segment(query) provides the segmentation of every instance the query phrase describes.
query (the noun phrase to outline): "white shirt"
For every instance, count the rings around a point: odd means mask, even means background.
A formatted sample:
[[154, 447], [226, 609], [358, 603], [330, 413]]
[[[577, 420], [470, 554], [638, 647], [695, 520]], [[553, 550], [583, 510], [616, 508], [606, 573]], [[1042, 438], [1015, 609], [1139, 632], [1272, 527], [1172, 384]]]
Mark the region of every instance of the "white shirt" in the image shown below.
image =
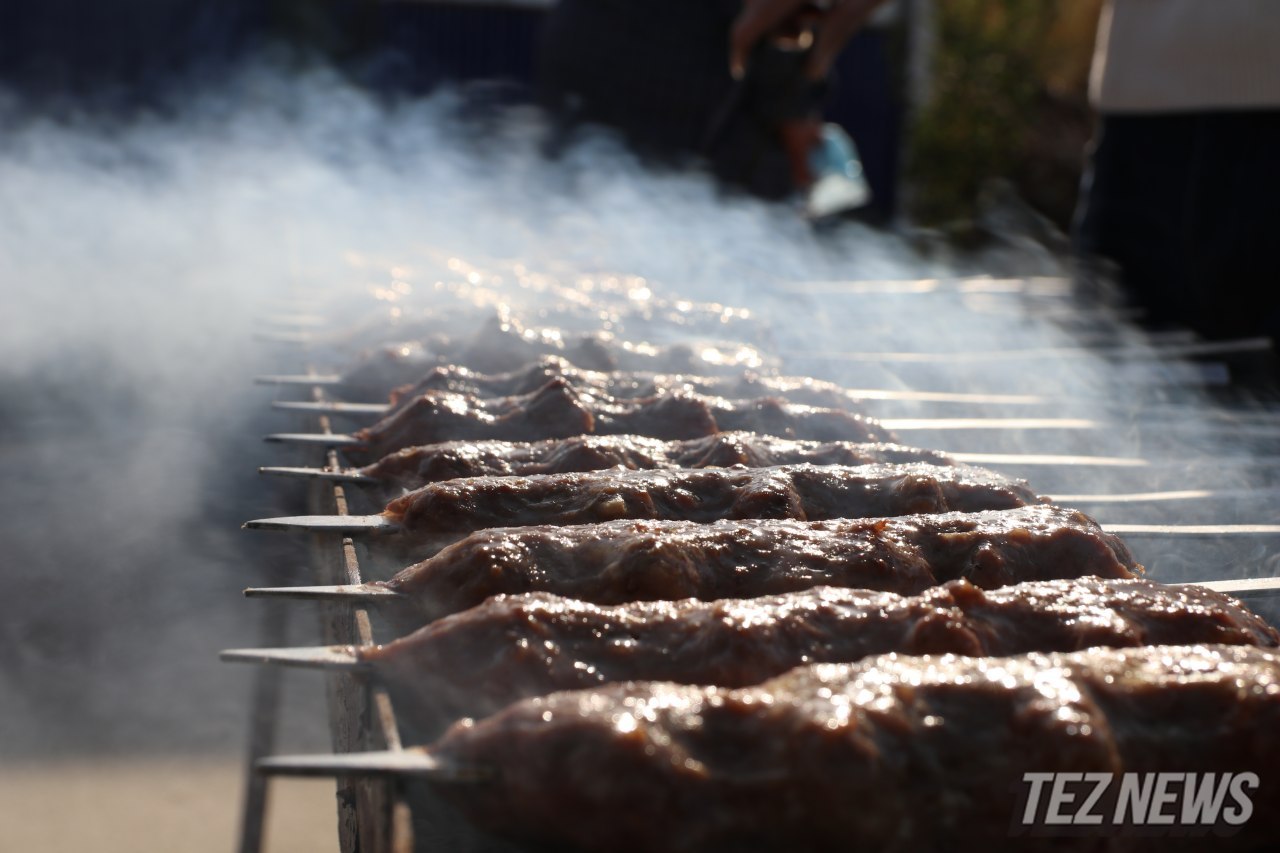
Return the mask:
[[1091, 81], [1091, 99], [1101, 112], [1172, 112], [1280, 108], [1280, 0], [1109, 0], [1100, 23]]

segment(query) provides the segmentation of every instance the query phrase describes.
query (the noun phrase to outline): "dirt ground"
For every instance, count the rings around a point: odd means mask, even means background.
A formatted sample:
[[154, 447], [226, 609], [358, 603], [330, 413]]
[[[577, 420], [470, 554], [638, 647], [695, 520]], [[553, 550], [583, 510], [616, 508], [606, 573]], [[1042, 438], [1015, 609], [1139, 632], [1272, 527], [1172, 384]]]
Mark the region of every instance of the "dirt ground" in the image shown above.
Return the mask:
[[[139, 851], [186, 851], [190, 853], [230, 853], [238, 836], [240, 800], [244, 782], [242, 765], [234, 759], [196, 758], [120, 759], [0, 765], [0, 831], [4, 849], [45, 853], [135, 853]], [[272, 782], [265, 850], [269, 853], [321, 853], [337, 849], [332, 781], [326, 780], [284, 780]]]

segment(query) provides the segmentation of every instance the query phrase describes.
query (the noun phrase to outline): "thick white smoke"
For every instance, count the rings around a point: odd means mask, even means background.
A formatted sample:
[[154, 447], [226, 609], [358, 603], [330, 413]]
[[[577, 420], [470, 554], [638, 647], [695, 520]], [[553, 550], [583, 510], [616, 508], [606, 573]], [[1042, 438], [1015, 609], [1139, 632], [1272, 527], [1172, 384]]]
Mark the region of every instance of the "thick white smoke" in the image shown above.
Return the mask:
[[543, 123], [528, 110], [476, 111], [458, 93], [384, 106], [322, 70], [302, 77], [258, 67], [189, 99], [173, 112], [113, 117], [91, 111], [50, 115], [12, 97], [0, 101], [7, 132], [0, 144], [0, 374], [0, 461], [9, 484], [0, 500], [9, 594], [0, 607], [0, 634], [10, 651], [0, 672], [0, 727], [7, 749], [39, 755], [48, 750], [224, 749], [238, 743], [245, 712], [247, 673], [215, 661], [219, 647], [254, 642], [259, 606], [240, 600], [238, 590], [255, 580], [254, 559], [302, 559], [301, 553], [236, 531], [239, 521], [276, 510], [253, 469], [273, 458], [259, 443], [262, 433], [291, 425], [267, 412], [267, 394], [251, 385], [253, 374], [283, 367], [291, 354], [254, 341], [257, 320], [296, 290], [359, 294], [390, 280], [393, 265], [429, 282], [443, 258], [591, 275], [617, 272], [643, 276], [664, 293], [759, 305], [769, 288], [786, 278], [905, 278], [935, 272], [893, 239], [853, 228], [837, 241], [818, 238], [789, 208], [724, 197], [710, 181], [693, 173], [648, 173], [605, 134], [590, 137], [555, 162], [542, 156]]
[[[238, 750], [246, 714], [248, 673], [216, 662], [218, 648], [255, 643], [258, 606], [239, 599], [240, 588], [259, 579], [253, 561], [302, 561], [301, 553], [236, 531], [239, 521], [277, 510], [253, 470], [273, 457], [260, 447], [261, 433], [293, 425], [268, 413], [266, 395], [250, 385], [252, 374], [280, 369], [287, 354], [254, 342], [255, 320], [296, 289], [358, 295], [397, 276], [427, 282], [450, 273], [438, 261], [453, 256], [498, 272], [516, 263], [573, 277], [615, 274], [643, 276], [659, 295], [743, 304], [774, 325], [774, 344], [790, 355], [789, 368], [863, 386], [1058, 394], [1104, 401], [1124, 421], [1134, 389], [1096, 359], [1007, 360], [982, 365], [871, 363], [805, 357], [802, 352], [1025, 349], [1069, 345], [1074, 339], [1025, 297], [958, 292], [863, 295], [793, 287], [798, 282], [936, 278], [981, 270], [1032, 275], [1061, 273], [1060, 263], [1042, 250], [1010, 247], [968, 261], [917, 252], [906, 239], [850, 225], [819, 234], [788, 207], [729, 197], [696, 172], [648, 172], [604, 133], [589, 137], [555, 161], [542, 155], [542, 120], [526, 110], [474, 110], [455, 92], [412, 103], [380, 104], [328, 74], [288, 75], [261, 67], [189, 100], [174, 112], [108, 120], [93, 114], [48, 116], [13, 99], [0, 102], [6, 133], [0, 140], [0, 440], [0, 539], [9, 591], [0, 601], [0, 737], [6, 754], [38, 758], [52, 751]], [[1087, 453], [1141, 453], [1137, 432], [1122, 430], [1082, 436], [1023, 436], [1005, 449]], [[1065, 403], [1037, 414], [1082, 414], [1083, 405]], [[290, 716], [321, 722], [319, 709]]]

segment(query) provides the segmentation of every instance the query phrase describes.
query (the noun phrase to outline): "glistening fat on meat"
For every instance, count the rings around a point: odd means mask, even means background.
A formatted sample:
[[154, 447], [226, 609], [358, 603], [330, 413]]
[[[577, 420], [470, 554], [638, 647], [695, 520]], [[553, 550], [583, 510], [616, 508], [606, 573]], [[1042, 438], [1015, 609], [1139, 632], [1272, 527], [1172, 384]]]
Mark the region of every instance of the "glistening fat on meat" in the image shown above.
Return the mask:
[[383, 394], [403, 384], [416, 382], [434, 367], [444, 364], [459, 364], [484, 374], [517, 371], [543, 356], [557, 355], [582, 368], [598, 371], [641, 371], [661, 373], [736, 375], [746, 370], [772, 369], [776, 362], [748, 343], [707, 341], [668, 345], [622, 340], [609, 332], [571, 333], [552, 327], [526, 328], [499, 321], [469, 340], [441, 338], [392, 344], [365, 354], [360, 363], [347, 372], [342, 385], [344, 392], [366, 398], [373, 394]]
[[387, 585], [411, 598], [429, 619], [470, 608], [492, 595], [542, 591], [603, 605], [639, 600], [752, 598], [826, 585], [914, 594], [959, 577], [989, 589], [1024, 581], [1082, 577], [1132, 578], [1140, 569], [1122, 542], [1080, 512], [1043, 505], [1012, 510], [817, 522], [785, 520], [722, 521], [707, 525], [685, 521], [629, 521], [567, 527], [545, 526], [481, 531], [396, 575]]
[[428, 483], [466, 477], [491, 476], [519, 476], [594, 471], [615, 468], [642, 470], [743, 466], [758, 467], [807, 463], [822, 465], [859, 465], [881, 463], [925, 462], [937, 465], [953, 464], [942, 452], [885, 443], [823, 442], [786, 439], [743, 432], [726, 432], [684, 441], [670, 441], [634, 435], [584, 436], [535, 442], [457, 441], [412, 447], [395, 452], [362, 469], [362, 473], [394, 488], [415, 489]]
[[[755, 687], [736, 689], [657, 682], [632, 682], [526, 700], [480, 722], [455, 725], [432, 749], [445, 762], [497, 769], [492, 783], [443, 790], [476, 825], [516, 838], [587, 851], [770, 851], [774, 850], [987, 851], [1009, 849], [1024, 772], [1254, 772], [1263, 782], [1252, 794], [1252, 816], [1234, 835], [1197, 840], [1198, 850], [1270, 850], [1280, 830], [1280, 785], [1267, 784], [1280, 760], [1280, 655], [1251, 646], [1171, 646], [996, 658], [886, 655], [853, 664], [806, 665]], [[1019, 838], [1016, 849], [1155, 851], [1170, 849], [1171, 839], [1113, 832], [1107, 837]]]
[[386, 518], [400, 526], [404, 542], [430, 544], [485, 528], [540, 525], [575, 525], [622, 519], [678, 520], [704, 522], [721, 519], [790, 518], [805, 520], [879, 517], [1010, 508], [1036, 503], [1040, 500], [1025, 484], [981, 469], [908, 463], [892, 465], [834, 466], [799, 465], [749, 469], [706, 469], [667, 471], [608, 471], [516, 477], [481, 477], [432, 483], [393, 501], [385, 509]]
[[432, 734], [461, 717], [484, 717], [522, 698], [631, 680], [739, 687], [758, 683], [804, 663], [848, 662], [883, 653], [997, 655], [1068, 651], [1098, 646], [1215, 643], [1273, 647], [1280, 643], [1280, 634], [1233, 598], [1196, 587], [1174, 587], [1142, 580], [1087, 579], [1035, 581], [986, 592], [966, 580], [953, 581], [910, 598], [886, 592], [824, 587], [751, 599], [648, 601], [607, 606], [541, 593], [494, 597], [388, 644], [360, 652], [395, 690], [398, 710]]
[[670, 440], [689, 439], [729, 430], [747, 430], [780, 437], [826, 441], [890, 441], [893, 436], [872, 419], [839, 410], [806, 407], [768, 398], [738, 402], [679, 391], [641, 399], [603, 398], [575, 388], [562, 378], [555, 378], [530, 394], [515, 397], [485, 398], [449, 392], [431, 392], [418, 396], [373, 425], [359, 431], [356, 435], [380, 455], [406, 447], [448, 440], [481, 439], [532, 441], [588, 434], [633, 434]]
[[615, 371], [607, 372], [583, 369], [558, 356], [547, 356], [509, 373], [486, 374], [458, 365], [440, 365], [415, 383], [401, 386], [391, 391], [391, 404], [396, 408], [422, 394], [441, 391], [484, 397], [507, 397], [532, 393], [554, 378], [562, 378], [575, 388], [598, 396], [631, 399], [649, 397], [678, 392], [694, 393], [735, 400], [775, 396], [791, 403], [826, 408], [846, 408], [853, 399], [851, 392], [833, 383], [806, 377], [771, 377], [748, 371], [726, 376]]

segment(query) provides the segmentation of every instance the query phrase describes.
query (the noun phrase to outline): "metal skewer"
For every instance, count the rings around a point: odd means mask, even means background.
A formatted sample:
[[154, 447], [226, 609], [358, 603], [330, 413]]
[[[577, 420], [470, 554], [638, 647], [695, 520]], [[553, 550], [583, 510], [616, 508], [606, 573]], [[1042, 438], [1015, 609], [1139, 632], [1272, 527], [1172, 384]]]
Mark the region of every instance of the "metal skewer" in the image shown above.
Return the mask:
[[[1069, 506], [1165, 503], [1196, 501], [1267, 499], [1280, 498], [1280, 488], [1257, 489], [1195, 489], [1105, 494], [1057, 494], [1049, 496], [1053, 502]], [[362, 485], [377, 485], [380, 481], [351, 469], [334, 471], [325, 469], [278, 467], [259, 468], [260, 473], [288, 477], [351, 483]], [[322, 515], [253, 520], [243, 525], [247, 529], [308, 529]], [[343, 518], [362, 520], [352, 522], [351, 530], [383, 530], [392, 533], [397, 526], [385, 520], [381, 523], [369, 520], [383, 516], [346, 516]], [[1126, 466], [1130, 463], [1143, 464], [1144, 460], [1108, 459], [1100, 456], [1094, 463], [1106, 466]], [[1224, 529], [1232, 533], [1237, 525], [1227, 525]], [[1077, 462], [1073, 464], [1089, 464], [1089, 462]], [[1180, 524], [1177, 529], [1188, 527]], [[1256, 528], [1260, 525], [1244, 525]]]
[[[1149, 467], [1154, 463], [1144, 458], [1071, 455], [1036, 454], [987, 453], [952, 452], [943, 450], [942, 453], [957, 462], [979, 465], [1012, 465], [1078, 467], [1083, 466], [1116, 467]], [[1179, 465], [1185, 465], [1185, 460], [1180, 460]]]
[[[1101, 467], [1150, 467], [1153, 463], [1143, 458], [1038, 454], [958, 453], [941, 452], [957, 462], [980, 465], [996, 465], [1074, 467], [1096, 466]], [[376, 485], [383, 481], [362, 473], [361, 469], [353, 468], [337, 470], [317, 468], [278, 466], [265, 466], [258, 469], [260, 474], [274, 476], [352, 483], [362, 485]], [[1185, 465], [1185, 461], [1179, 461], [1178, 465]], [[1089, 496], [1074, 496], [1081, 498]]]
[[390, 409], [390, 403], [354, 403], [338, 401], [320, 401], [316, 402], [300, 401], [273, 401], [272, 408], [279, 410], [295, 411], [312, 414], [332, 414], [350, 416], [380, 416], [386, 414]]
[[1196, 489], [1127, 493], [1109, 494], [1056, 494], [1051, 496], [1054, 502], [1071, 505], [1080, 504], [1112, 504], [1157, 503], [1203, 500], [1249, 499], [1256, 498], [1273, 499], [1280, 496], [1280, 488], [1263, 488], [1261, 489]]
[[259, 771], [273, 775], [314, 777], [328, 777], [350, 775], [404, 775], [426, 777], [434, 782], [454, 784], [473, 784], [482, 783], [493, 778], [495, 772], [490, 768], [458, 765], [441, 761], [422, 748], [407, 748], [402, 750], [347, 753], [341, 754], [279, 756], [260, 760], [257, 765]]
[[[1061, 430], [1071, 432], [1104, 430], [1114, 428], [1113, 424], [1085, 418], [879, 418], [874, 421], [886, 429], [898, 433], [922, 432], [1011, 431]], [[263, 437], [266, 442], [342, 447], [363, 446], [365, 442], [353, 435], [336, 433], [275, 433]], [[1280, 438], [1280, 423], [1272, 425], [1259, 424], [1219, 425], [1216, 429], [1233, 439], [1248, 438]], [[1158, 425], [1160, 431], [1167, 434], [1184, 432], [1193, 435], [1216, 435], [1214, 426], [1188, 425]], [[1261, 457], [1251, 460], [1243, 460], [1255, 464], [1275, 461], [1274, 457]], [[1009, 457], [1011, 462], [1023, 462], [1024, 456]], [[987, 454], [984, 458], [1002, 458], [1003, 454]], [[1186, 459], [1177, 460], [1185, 466]], [[967, 454], [974, 458], [978, 454]]]
[[1143, 524], [1112, 524], [1102, 523], [1103, 529], [1108, 532], [1130, 536], [1153, 537], [1205, 538], [1249, 536], [1280, 536], [1280, 524], [1245, 524], [1199, 525]]
[[1054, 429], [1071, 430], [1095, 430], [1108, 426], [1100, 421], [1083, 418], [891, 418], [883, 419], [877, 418], [877, 422], [886, 429], [897, 432], [926, 431], [988, 430], [992, 429], [1021, 431]]
[[363, 446], [364, 442], [352, 435], [331, 433], [280, 433], [266, 436], [264, 440], [271, 443], [287, 443], [311, 445], [318, 445], [324, 447], [340, 447]]
[[255, 377], [255, 384], [272, 385], [281, 385], [286, 386], [297, 385], [310, 387], [339, 385], [343, 380], [342, 376], [335, 374], [277, 374], [275, 375], [264, 375]]
[[315, 515], [258, 519], [247, 521], [242, 525], [243, 529], [278, 531], [300, 531], [320, 533], [395, 533], [401, 530], [401, 526], [382, 515]]
[[1203, 582], [1191, 582], [1177, 585], [1195, 585], [1204, 587], [1217, 592], [1242, 598], [1260, 598], [1280, 595], [1280, 577], [1271, 577], [1267, 578], [1237, 579]]
[[[923, 431], [1012, 430], [1020, 431], [1033, 430], [1092, 430], [1104, 428], [1105, 424], [1090, 419], [1072, 418], [912, 418], [908, 419], [878, 419], [877, 423], [889, 430], [902, 432]], [[307, 444], [336, 447], [363, 445], [361, 440], [350, 434], [296, 433], [276, 433], [264, 437], [267, 442]]]
[[278, 597], [311, 600], [344, 601], [407, 601], [408, 597], [387, 587], [371, 584], [345, 584], [347, 585], [249, 588], [243, 591], [246, 597]]
[[[949, 392], [903, 391], [868, 389], [847, 389], [846, 394], [850, 402], [871, 401], [893, 401], [1005, 405], [1043, 405], [1051, 402], [1046, 398], [1035, 395], [957, 393]], [[273, 401], [272, 406], [277, 409], [319, 414], [379, 415], [391, 411], [390, 403], [351, 403], [339, 401]], [[304, 377], [257, 377], [260, 384], [290, 384], [278, 380], [302, 380]], [[340, 377], [324, 377], [336, 379]]]
[[[1230, 411], [1222, 413], [1203, 412], [1193, 407], [1173, 405], [1135, 407], [1131, 404], [1123, 406], [1113, 405], [1107, 409], [1107, 417], [1128, 424], [1173, 425], [1198, 418], [1212, 418], [1203, 422], [1207, 426], [1268, 425], [1274, 423], [1280, 412], [1265, 409]], [[969, 405], [1000, 405], [1031, 406], [1076, 403], [1080, 400], [1063, 401], [1041, 396], [902, 391], [881, 391], [869, 389], [849, 389], [847, 393], [849, 403], [854, 404], [870, 401], [881, 402], [916, 402], [955, 403]], [[315, 414], [336, 414], [354, 416], [377, 416], [387, 414], [392, 408], [390, 403], [381, 402], [311, 401], [278, 401], [271, 402], [274, 409]], [[1093, 413], [1103, 404], [1099, 403], [1089, 407]], [[259, 377], [265, 379], [286, 377]]]
[[951, 352], [873, 352], [827, 351], [805, 352], [785, 351], [781, 355], [851, 362], [902, 363], [1007, 362], [1013, 360], [1056, 360], [1078, 358], [1094, 359], [1099, 358], [1139, 361], [1167, 361], [1171, 359], [1215, 355], [1266, 352], [1271, 350], [1273, 344], [1269, 338], [1251, 338], [1229, 341], [1215, 341], [1141, 347], [1123, 345], [1100, 347], [1051, 347], [1024, 349], [955, 351]]
[[[370, 584], [298, 587], [271, 587], [249, 588], [244, 591], [245, 597], [263, 597], [357, 602], [372, 601], [379, 603], [394, 601], [408, 601], [408, 597], [384, 586]], [[1280, 578], [1270, 577], [1174, 583], [1170, 586], [1200, 586], [1214, 591], [1239, 597], [1267, 597], [1280, 595]]]
[[267, 648], [231, 649], [222, 651], [218, 657], [225, 662], [239, 662], [276, 665], [304, 668], [316, 668], [334, 671], [350, 671], [370, 668], [368, 662], [361, 660], [353, 646], [328, 646]]
[[259, 474], [286, 477], [350, 483], [361, 485], [377, 485], [380, 481], [375, 478], [359, 473], [358, 469], [333, 470], [318, 468], [268, 466], [259, 468]]
[[[358, 516], [316, 515], [255, 519], [244, 523], [243, 529], [281, 531], [364, 533], [396, 533], [401, 531], [401, 526], [383, 514]], [[1280, 535], [1280, 524], [1231, 524], [1205, 525], [1100, 523], [1101, 527], [1108, 533], [1142, 536], [1192, 537], [1197, 538]], [[1126, 503], [1139, 503], [1149, 500], [1159, 502], [1170, 500], [1165, 495], [1177, 493], [1149, 493], [1155, 497], [1129, 495]], [[1088, 502], [1095, 499], [1101, 502], [1113, 502], [1110, 495], [1075, 495], [1077, 502]], [[1209, 496], [1217, 496], [1210, 491]]]

